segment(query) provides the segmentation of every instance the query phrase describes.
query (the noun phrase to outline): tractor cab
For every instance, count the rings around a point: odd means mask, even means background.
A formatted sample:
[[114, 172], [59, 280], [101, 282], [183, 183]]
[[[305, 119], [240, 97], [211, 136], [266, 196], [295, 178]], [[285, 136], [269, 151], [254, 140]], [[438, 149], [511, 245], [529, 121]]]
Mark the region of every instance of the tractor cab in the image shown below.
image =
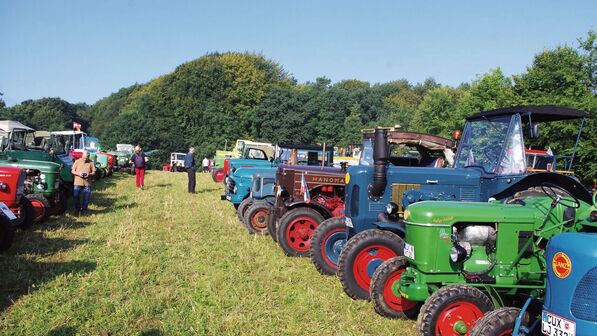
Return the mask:
[[[545, 106], [526, 106], [505, 108], [479, 113], [467, 118], [462, 138], [460, 142], [455, 164], [456, 168], [479, 167], [485, 174], [508, 175], [550, 171], [567, 174], [573, 174], [572, 167], [576, 151], [586, 116], [585, 112], [562, 107], [543, 105]], [[562, 154], [556, 155], [550, 146], [549, 137], [540, 137], [539, 128], [541, 124], [569, 120], [580, 120], [580, 125], [573, 149], [560, 149]]]
[[[34, 129], [16, 121], [8, 120], [0, 121], [0, 142], [2, 151], [27, 151], [29, 145], [32, 145], [31, 141], [33, 137]], [[28, 139], [30, 142], [26, 143]]]

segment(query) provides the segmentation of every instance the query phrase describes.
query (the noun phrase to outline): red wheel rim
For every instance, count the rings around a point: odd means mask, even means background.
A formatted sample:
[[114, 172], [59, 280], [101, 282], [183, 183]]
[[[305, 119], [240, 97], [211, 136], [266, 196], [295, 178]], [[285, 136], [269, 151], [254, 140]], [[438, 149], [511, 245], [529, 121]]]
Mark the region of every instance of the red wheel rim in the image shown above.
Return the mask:
[[267, 225], [268, 211], [265, 209], [261, 209], [257, 211], [256, 211], [251, 218], [250, 222], [252, 227], [257, 230], [262, 231], [266, 229], [267, 229]]
[[400, 281], [401, 275], [405, 270], [404, 268], [396, 271], [392, 272], [385, 283], [383, 287], [383, 296], [384, 300], [389, 307], [397, 311], [406, 311], [416, 307], [417, 303], [416, 301], [410, 301], [400, 296], [400, 297], [395, 295], [392, 289], [394, 283]]
[[333, 235], [337, 233], [343, 233], [347, 230], [343, 228], [338, 228], [333, 230], [326, 234], [322, 240], [320, 249], [324, 260], [328, 265], [334, 269], [337, 269], [337, 264], [333, 262], [329, 259], [328, 254], [326, 251], [326, 243], [329, 238]]
[[462, 321], [466, 326], [468, 333], [474, 325], [478, 319], [480, 319], [484, 314], [475, 304], [465, 301], [456, 301], [444, 309], [440, 314], [437, 321], [435, 330], [437, 335], [462, 335], [455, 331], [454, 327], [457, 322]]
[[42, 202], [35, 200], [31, 200], [32, 205], [34, 209], [34, 222], [37, 223], [43, 220], [47, 210], [43, 204]]
[[358, 253], [354, 261], [353, 270], [353, 274], [358, 285], [364, 290], [369, 291], [371, 279], [376, 268], [385, 261], [398, 255], [393, 250], [386, 246], [380, 245], [372, 245], [367, 247]]
[[508, 329], [506, 330], [499, 335], [500, 336], [508, 336], [512, 335], [513, 329]]
[[286, 235], [286, 240], [289, 246], [294, 250], [298, 252], [305, 252], [309, 251], [310, 247], [310, 241], [313, 234], [318, 225], [318, 223], [312, 218], [308, 216], [301, 216], [292, 220], [292, 221], [287, 227], [285, 231]]

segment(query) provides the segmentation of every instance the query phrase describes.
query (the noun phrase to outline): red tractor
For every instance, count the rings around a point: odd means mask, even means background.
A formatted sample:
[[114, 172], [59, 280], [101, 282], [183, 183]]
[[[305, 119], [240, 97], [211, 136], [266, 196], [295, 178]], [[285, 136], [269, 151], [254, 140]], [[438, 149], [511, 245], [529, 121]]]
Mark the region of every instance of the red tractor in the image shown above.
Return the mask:
[[16, 219], [12, 221], [12, 225], [24, 229], [28, 228], [34, 223], [35, 215], [35, 210], [30, 200], [25, 196], [24, 189], [25, 177], [26, 173], [21, 168], [4, 166], [5, 167], [0, 167], [0, 202], [3, 202], [12, 212], [16, 217]]

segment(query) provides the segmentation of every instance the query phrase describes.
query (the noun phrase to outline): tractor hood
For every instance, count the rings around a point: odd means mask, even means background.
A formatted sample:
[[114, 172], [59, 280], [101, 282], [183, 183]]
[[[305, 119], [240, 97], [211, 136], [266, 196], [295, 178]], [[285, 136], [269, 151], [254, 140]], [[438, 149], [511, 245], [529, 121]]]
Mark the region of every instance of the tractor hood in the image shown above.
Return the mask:
[[271, 172], [272, 175], [275, 176], [276, 168], [274, 167], [262, 167], [256, 166], [258, 167], [244, 168], [238, 168], [231, 174], [230, 178], [233, 180], [237, 181], [237, 182], [244, 178], [248, 178], [252, 179], [254, 175], [254, 174], [258, 173], [267, 172]]
[[0, 166], [8, 166], [17, 167], [23, 169], [27, 169], [38, 170], [45, 173], [59, 173], [60, 165], [56, 163], [52, 162], [41, 161], [29, 160], [0, 160]]
[[496, 202], [483, 203], [479, 202], [450, 202], [424, 201], [413, 204], [408, 207], [409, 216], [405, 215], [406, 223], [414, 225], [420, 224], [427, 225], [450, 226], [455, 223], [464, 222], [478, 223], [483, 222], [493, 223], [497, 222], [504, 223], [510, 222], [521, 223], [535, 223], [535, 213], [534, 208], [520, 205], [509, 205]]
[[229, 161], [230, 165], [230, 170], [232, 174], [236, 169], [243, 168], [250, 168], [258, 166], [261, 167], [273, 167], [273, 163], [267, 160], [244, 159], [233, 159]]

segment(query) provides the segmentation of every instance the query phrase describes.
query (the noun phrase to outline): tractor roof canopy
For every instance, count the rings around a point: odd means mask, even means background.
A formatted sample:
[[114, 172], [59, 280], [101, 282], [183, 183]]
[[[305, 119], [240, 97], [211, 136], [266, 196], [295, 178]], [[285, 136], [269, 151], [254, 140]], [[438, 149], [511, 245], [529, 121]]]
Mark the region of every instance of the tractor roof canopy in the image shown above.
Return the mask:
[[570, 108], [551, 105], [529, 105], [525, 106], [515, 106], [486, 111], [475, 114], [467, 118], [468, 121], [483, 119], [488, 119], [501, 116], [510, 116], [514, 114], [520, 114], [523, 120], [523, 121], [542, 122], [563, 121], [561, 120], [581, 119], [589, 116], [586, 112]]
[[0, 130], [2, 134], [0, 135], [6, 135], [6, 134], [11, 132], [16, 129], [21, 130], [30, 131], [34, 131], [36, 130], [23, 124], [17, 121], [7, 120], [1, 120], [0, 123]]

